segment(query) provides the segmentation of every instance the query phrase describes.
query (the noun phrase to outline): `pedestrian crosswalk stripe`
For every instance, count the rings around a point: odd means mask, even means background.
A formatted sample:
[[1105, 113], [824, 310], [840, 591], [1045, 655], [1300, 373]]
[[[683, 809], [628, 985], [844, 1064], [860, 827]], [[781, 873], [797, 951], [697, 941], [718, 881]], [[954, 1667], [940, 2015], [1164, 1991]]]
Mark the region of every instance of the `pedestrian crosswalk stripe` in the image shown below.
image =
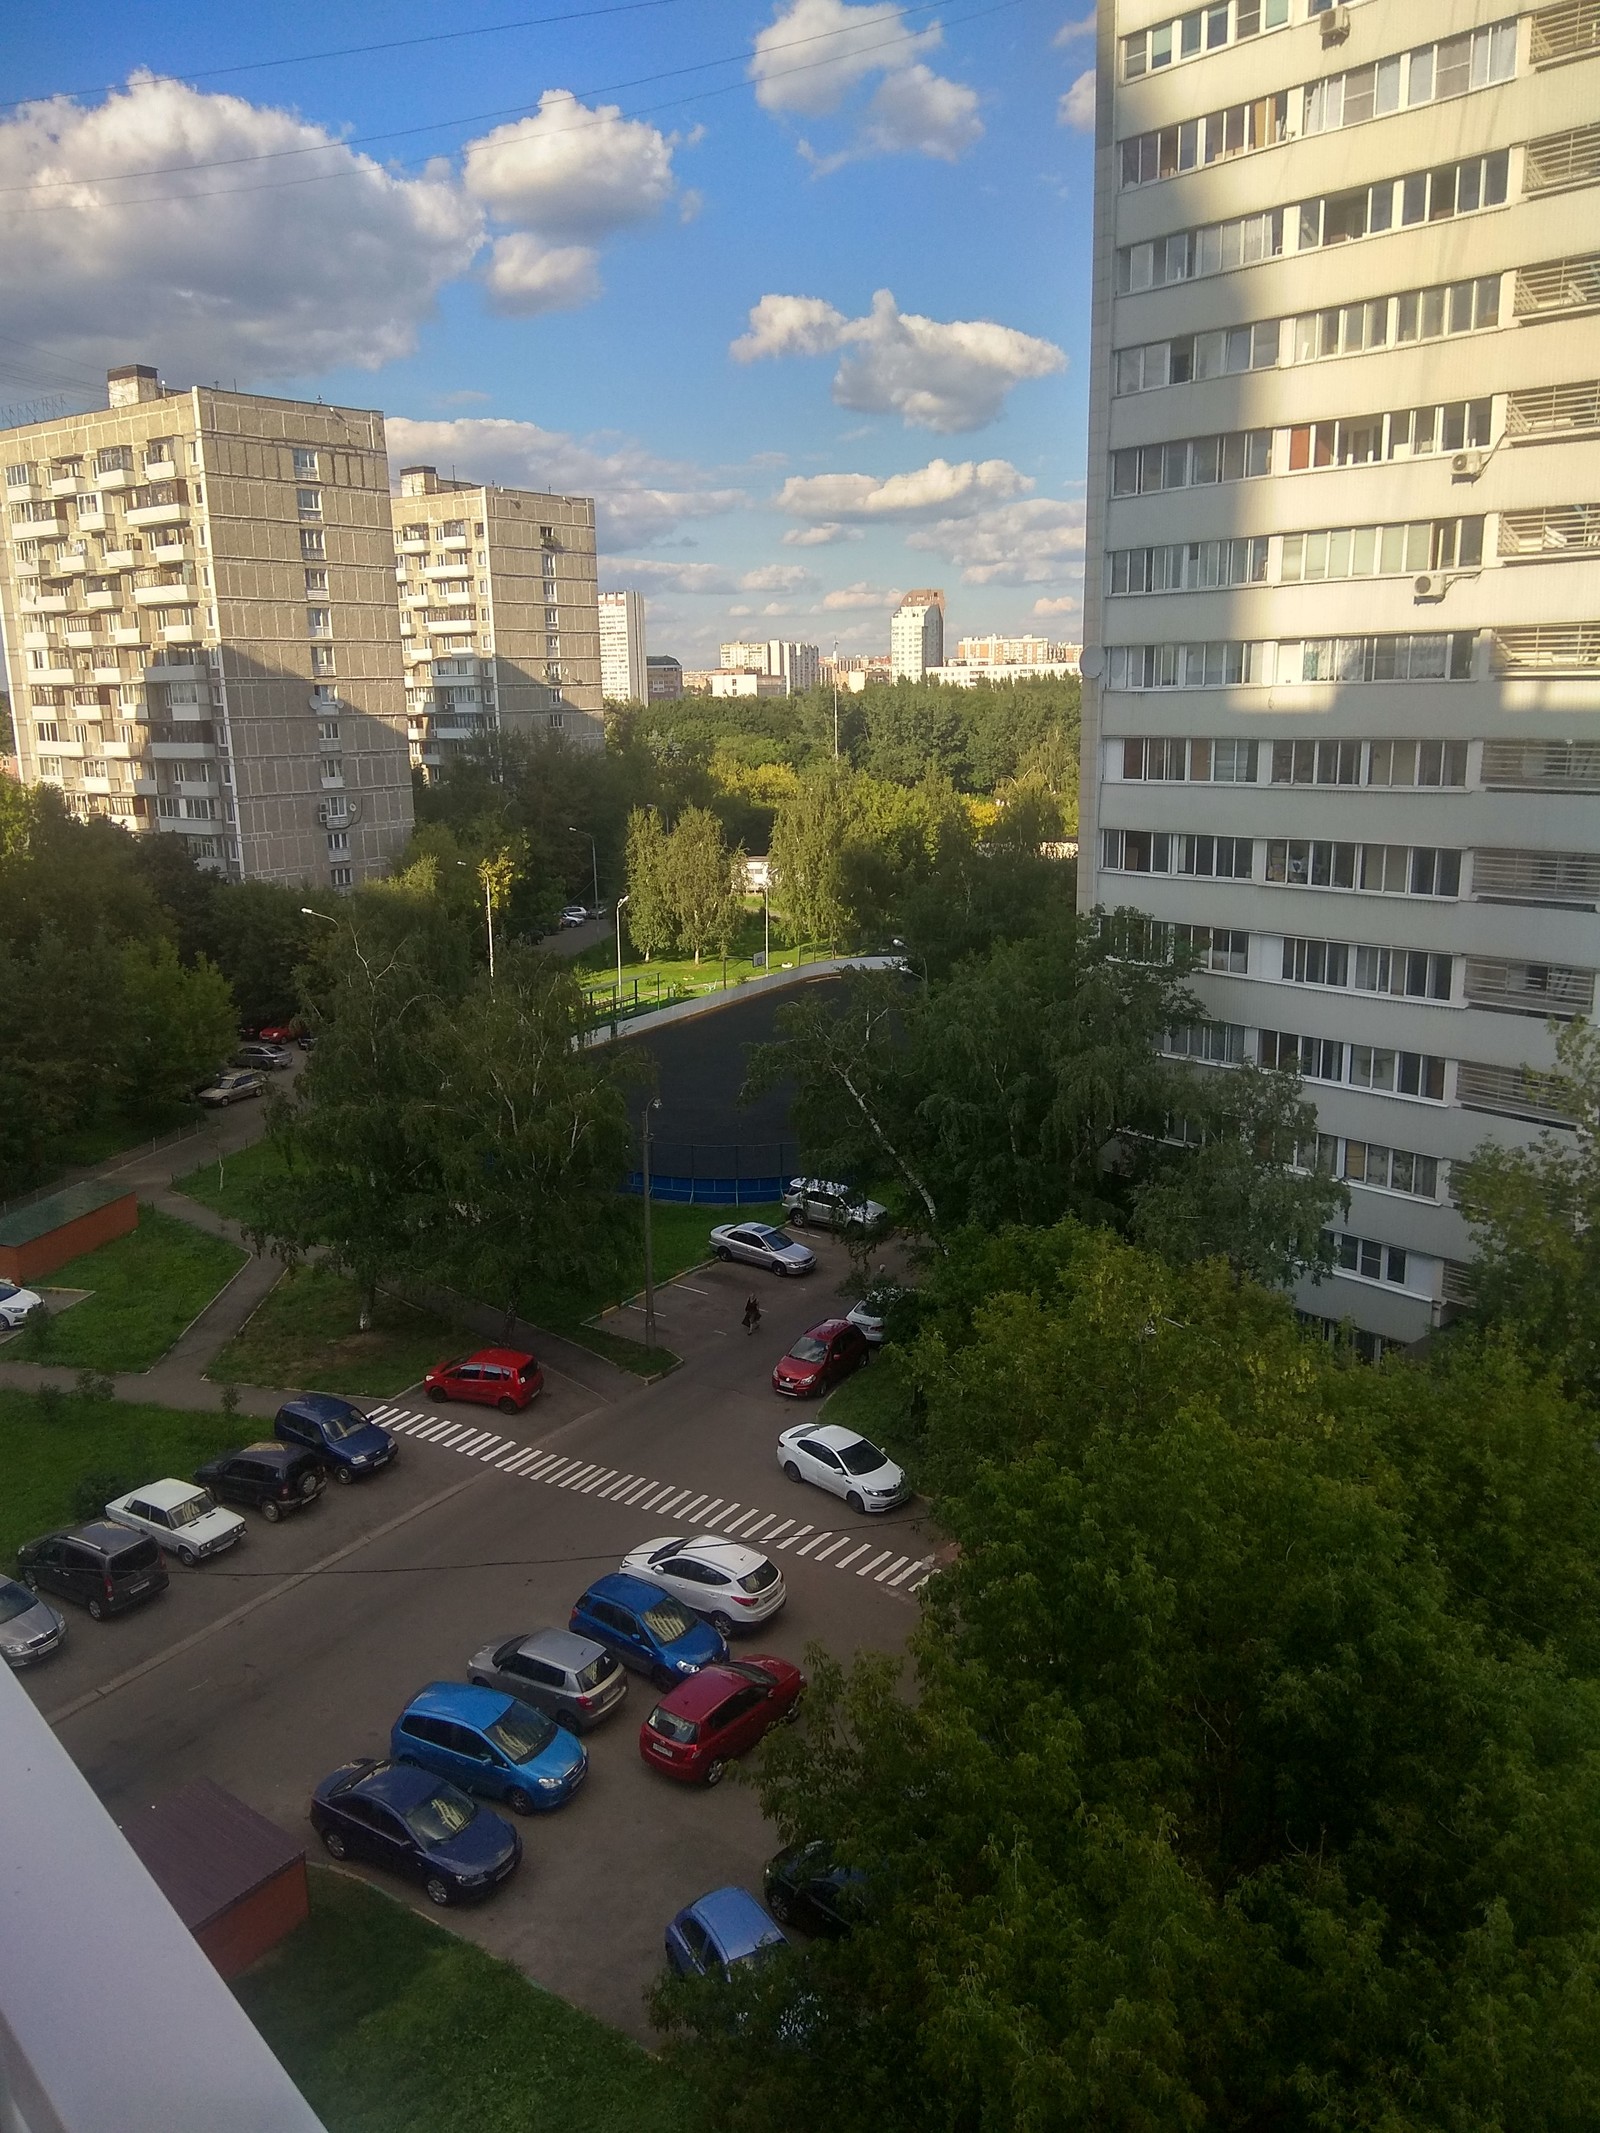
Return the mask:
[[868, 1542], [864, 1542], [851, 1551], [849, 1555], [840, 1557], [835, 1567], [842, 1569], [846, 1568], [855, 1563], [858, 1558], [868, 1552], [872, 1544]]
[[833, 1540], [817, 1554], [816, 1559], [819, 1563], [825, 1560], [847, 1544], [849, 1536], [845, 1534]]
[[416, 1433], [420, 1441], [431, 1441], [435, 1439], [451, 1426], [447, 1421], [436, 1421], [430, 1424], [420, 1427]]
[[830, 1529], [825, 1529], [816, 1533], [813, 1538], [797, 1551], [800, 1556], [808, 1556], [825, 1541], [830, 1538]]
[[387, 1418], [384, 1426], [392, 1432], [408, 1434], [414, 1431], [418, 1426], [418, 1421], [416, 1417]]
[[618, 1469], [608, 1469], [602, 1471], [594, 1478], [584, 1483], [580, 1493], [590, 1494], [601, 1488], [603, 1484], [615, 1479]]
[[468, 1426], [459, 1424], [450, 1424], [443, 1435], [434, 1441], [454, 1449], [467, 1437], [474, 1434]]
[[622, 1501], [629, 1506], [635, 1503], [644, 1495], [650, 1492], [657, 1486], [652, 1479], [646, 1479], [635, 1486]]
[[907, 1564], [908, 1559], [903, 1556], [896, 1556], [876, 1573], [876, 1582], [882, 1583]]
[[773, 1528], [765, 1537], [769, 1545], [777, 1543], [780, 1535], [787, 1533], [792, 1524], [793, 1520], [784, 1520]]
[[605, 1499], [618, 1497], [638, 1480], [638, 1476], [631, 1471], [622, 1474], [605, 1485], [599, 1492], [600, 1496]]
[[529, 1462], [534, 1456], [533, 1447], [519, 1446], [500, 1456], [495, 1462], [498, 1470], [503, 1472], [512, 1471]]
[[705, 1508], [694, 1514], [697, 1523], [707, 1524], [718, 1508], [727, 1501], [719, 1497], [703, 1503]]
[[480, 1430], [471, 1430], [465, 1438], [458, 1440], [454, 1448], [466, 1455], [472, 1455], [480, 1445], [487, 1441], [492, 1432]]
[[654, 1512], [666, 1498], [673, 1493], [671, 1483], [648, 1491], [642, 1496], [634, 1499], [641, 1509]]
[[681, 1515], [684, 1520], [689, 1519], [694, 1513], [697, 1506], [705, 1502], [705, 1496], [701, 1494], [694, 1497], [692, 1501], [683, 1508]]
[[708, 1528], [721, 1526], [733, 1516], [740, 1508], [739, 1502], [735, 1500], [725, 1505], [714, 1517], [709, 1514], [702, 1514], [698, 1522]]
[[763, 1533], [766, 1528], [773, 1526], [777, 1523], [775, 1514], [764, 1514], [758, 1518], [754, 1524], [747, 1526], [742, 1538], [748, 1542], [754, 1540]]
[[557, 1481], [558, 1477], [576, 1468], [581, 1463], [574, 1459], [557, 1457], [540, 1478], [553, 1484]]
[[561, 1463], [560, 1455], [552, 1453], [544, 1453], [536, 1462], [528, 1467], [521, 1478], [547, 1479]]
[[895, 1587], [899, 1586], [916, 1571], [924, 1567], [926, 1559], [914, 1561], [908, 1561], [904, 1568], [900, 1569], [889, 1578], [888, 1582]]
[[599, 1473], [600, 1469], [593, 1463], [578, 1463], [573, 1470], [563, 1477], [559, 1485], [564, 1489], [575, 1487], [588, 1478]]
[[892, 1550], [882, 1550], [868, 1562], [860, 1566], [856, 1571], [857, 1577], [864, 1577], [889, 1560], [892, 1554]]
[[724, 1533], [731, 1537], [736, 1535], [742, 1538], [748, 1538], [750, 1529], [757, 1525], [771, 1522], [770, 1515], [764, 1516], [757, 1510], [748, 1510], [736, 1520], [730, 1520], [723, 1528]]
[[786, 1549], [793, 1546], [814, 1530], [807, 1522], [796, 1527], [779, 1545]]
[[473, 1455], [481, 1460], [489, 1459], [506, 1450], [510, 1440], [498, 1435], [491, 1438], [488, 1443], [478, 1448]]
[[398, 1408], [385, 1404], [369, 1410], [369, 1419], [380, 1422], [386, 1421], [387, 1416], [401, 1412]]

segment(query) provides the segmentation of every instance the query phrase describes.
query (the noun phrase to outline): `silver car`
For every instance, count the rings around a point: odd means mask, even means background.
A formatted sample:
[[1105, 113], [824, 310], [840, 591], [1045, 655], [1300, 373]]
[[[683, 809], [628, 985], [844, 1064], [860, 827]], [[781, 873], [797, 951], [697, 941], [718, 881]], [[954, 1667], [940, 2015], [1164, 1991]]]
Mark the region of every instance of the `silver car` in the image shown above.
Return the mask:
[[814, 1253], [781, 1230], [764, 1223], [749, 1222], [714, 1227], [710, 1233], [710, 1243], [716, 1258], [725, 1261], [734, 1260], [791, 1276], [799, 1276], [811, 1272], [817, 1264]]
[[580, 1734], [594, 1727], [618, 1707], [626, 1696], [626, 1679], [620, 1664], [599, 1644], [564, 1630], [547, 1629], [497, 1642], [481, 1649], [468, 1664], [469, 1679], [476, 1685], [503, 1691], [539, 1708], [569, 1730]]
[[838, 1182], [798, 1177], [791, 1179], [783, 1197], [783, 1205], [790, 1222], [798, 1226], [814, 1223], [840, 1231], [876, 1229], [887, 1220], [888, 1211], [886, 1207]]
[[66, 1621], [54, 1608], [18, 1580], [0, 1578], [0, 1656], [15, 1669], [38, 1662], [59, 1647], [66, 1634]]

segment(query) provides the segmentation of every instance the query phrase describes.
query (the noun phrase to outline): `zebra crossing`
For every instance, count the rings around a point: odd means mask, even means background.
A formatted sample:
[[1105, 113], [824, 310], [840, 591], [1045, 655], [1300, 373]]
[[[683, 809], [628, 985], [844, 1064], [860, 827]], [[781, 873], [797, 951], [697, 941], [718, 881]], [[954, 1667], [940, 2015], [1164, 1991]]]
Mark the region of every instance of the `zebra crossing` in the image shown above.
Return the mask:
[[759, 1507], [658, 1481], [654, 1478], [527, 1445], [482, 1425], [466, 1424], [429, 1412], [379, 1405], [370, 1410], [372, 1419], [397, 1435], [477, 1460], [509, 1476], [636, 1509], [677, 1526], [696, 1527], [773, 1552], [793, 1551], [796, 1556], [910, 1594], [925, 1584], [935, 1564], [932, 1555], [912, 1557], [858, 1538], [859, 1528], [838, 1531], [765, 1512]]

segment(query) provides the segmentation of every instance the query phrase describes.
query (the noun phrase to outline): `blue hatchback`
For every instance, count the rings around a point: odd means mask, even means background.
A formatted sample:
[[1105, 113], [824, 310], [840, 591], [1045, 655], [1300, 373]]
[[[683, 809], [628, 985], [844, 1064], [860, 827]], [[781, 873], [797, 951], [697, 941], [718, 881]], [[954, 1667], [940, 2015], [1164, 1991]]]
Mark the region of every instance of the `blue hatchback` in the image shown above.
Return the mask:
[[333, 1859], [362, 1858], [421, 1882], [431, 1902], [441, 1905], [484, 1897], [514, 1872], [523, 1854], [518, 1831], [447, 1783], [412, 1765], [366, 1759], [337, 1769], [316, 1788], [309, 1817]]
[[598, 1579], [577, 1601], [569, 1618], [571, 1631], [600, 1643], [619, 1661], [666, 1687], [728, 1656], [728, 1645], [718, 1632], [656, 1584], [623, 1572]]
[[396, 1454], [396, 1439], [350, 1401], [332, 1395], [309, 1393], [285, 1403], [275, 1417], [274, 1433], [280, 1440], [312, 1450], [339, 1483], [347, 1484], [392, 1462]]
[[543, 1712], [498, 1690], [457, 1683], [435, 1682], [414, 1696], [391, 1730], [391, 1755], [449, 1778], [466, 1789], [505, 1803], [517, 1814], [553, 1810], [569, 1799], [587, 1775], [588, 1755], [580, 1741]]
[[787, 1937], [749, 1891], [732, 1884], [711, 1892], [679, 1912], [665, 1931], [666, 1956], [673, 1970], [681, 1976], [727, 1975], [736, 1965], [769, 1958], [771, 1952], [789, 1945]]

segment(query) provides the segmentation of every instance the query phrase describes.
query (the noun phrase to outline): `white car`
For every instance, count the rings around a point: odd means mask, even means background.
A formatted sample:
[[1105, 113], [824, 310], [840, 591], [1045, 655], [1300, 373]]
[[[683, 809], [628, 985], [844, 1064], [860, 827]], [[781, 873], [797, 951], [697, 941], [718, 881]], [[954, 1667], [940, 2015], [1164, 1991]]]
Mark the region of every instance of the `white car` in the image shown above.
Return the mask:
[[152, 1537], [189, 1566], [235, 1545], [245, 1534], [246, 1520], [218, 1506], [209, 1491], [192, 1483], [165, 1478], [107, 1502], [105, 1515], [116, 1523]]
[[786, 1604], [786, 1587], [779, 1569], [759, 1552], [714, 1534], [654, 1539], [627, 1553], [620, 1570], [660, 1585], [707, 1620], [724, 1638], [769, 1619]]
[[885, 1336], [886, 1315], [895, 1301], [905, 1292], [895, 1284], [881, 1284], [869, 1290], [848, 1312], [847, 1320], [861, 1331], [869, 1343], [875, 1346], [881, 1344]]
[[911, 1493], [902, 1469], [869, 1440], [844, 1426], [800, 1424], [783, 1432], [778, 1439], [778, 1462], [789, 1480], [809, 1482], [839, 1496], [858, 1512], [885, 1512], [906, 1500]]
[[783, 1197], [783, 1204], [789, 1221], [797, 1226], [815, 1223], [838, 1230], [876, 1228], [887, 1220], [888, 1208], [837, 1182], [799, 1177], [791, 1179]]
[[0, 1278], [0, 1328], [11, 1330], [18, 1328], [31, 1311], [39, 1306], [42, 1300], [38, 1293]]
[[715, 1256], [722, 1261], [735, 1260], [787, 1275], [798, 1276], [811, 1272], [816, 1264], [815, 1253], [783, 1232], [764, 1223], [751, 1222], [713, 1227], [710, 1233], [710, 1243]]
[[229, 1106], [235, 1102], [260, 1096], [263, 1088], [262, 1076], [252, 1071], [231, 1071], [218, 1074], [213, 1081], [198, 1092], [198, 1100], [207, 1106], [217, 1108]]
[[573, 904], [564, 908], [560, 915], [559, 924], [562, 929], [576, 928], [588, 922], [590, 913], [587, 907]]

